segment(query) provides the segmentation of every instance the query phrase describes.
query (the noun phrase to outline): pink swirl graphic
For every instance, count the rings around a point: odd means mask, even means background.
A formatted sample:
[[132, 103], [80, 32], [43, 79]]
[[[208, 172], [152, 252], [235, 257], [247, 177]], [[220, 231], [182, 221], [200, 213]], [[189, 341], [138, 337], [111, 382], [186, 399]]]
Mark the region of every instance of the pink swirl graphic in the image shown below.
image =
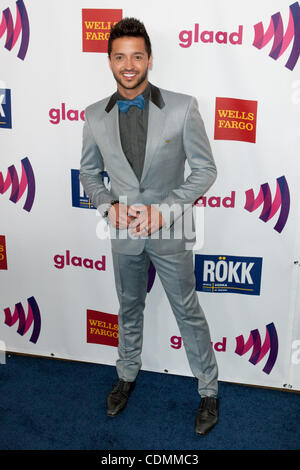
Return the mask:
[[6, 178], [4, 179], [3, 175], [0, 171], [0, 194], [4, 194], [10, 187], [11, 189], [10, 200], [15, 203], [19, 201], [27, 189], [27, 196], [23, 207], [27, 212], [31, 211], [34, 201], [35, 195], [35, 180], [33, 171], [32, 167], [28, 158], [27, 157], [21, 160], [21, 164], [22, 170], [21, 179], [19, 182], [18, 174], [14, 165], [10, 166], [8, 169]]
[[288, 60], [285, 65], [289, 70], [293, 70], [298, 60], [300, 53], [300, 8], [298, 2], [296, 2], [289, 6], [289, 19], [287, 28], [284, 34], [284, 30], [282, 18], [279, 12], [271, 16], [270, 24], [265, 34], [264, 29], [262, 22], [257, 23], [254, 27], [255, 37], [253, 42], [253, 46], [259, 49], [261, 49], [267, 45], [273, 37], [273, 44], [269, 56], [275, 60], [277, 60], [287, 49], [293, 40], [293, 45]]
[[25, 5], [23, 0], [18, 0], [16, 3], [16, 22], [15, 26], [14, 26], [11, 12], [9, 8], [5, 9], [2, 14], [2, 19], [0, 25], [0, 38], [6, 33], [6, 37], [5, 48], [11, 51], [15, 45], [22, 31], [22, 37], [19, 51], [17, 56], [22, 60], [24, 60], [28, 50], [29, 42], [30, 31], [28, 15], [26, 9]]
[[5, 319], [4, 323], [10, 327], [14, 325], [18, 320], [19, 322], [17, 332], [19, 334], [22, 336], [26, 334], [29, 329], [33, 323], [33, 328], [31, 336], [29, 341], [36, 343], [39, 337], [40, 332], [41, 328], [41, 317], [39, 308], [37, 303], [34, 297], [27, 298], [28, 306], [28, 313], [27, 318], [23, 306], [20, 302], [15, 305], [15, 309], [12, 315], [10, 308], [4, 308]]
[[285, 177], [283, 176], [277, 178], [276, 193], [273, 202], [270, 188], [268, 183], [261, 184], [260, 190], [257, 197], [255, 198], [253, 189], [250, 189], [245, 192], [246, 196], [246, 202], [244, 207], [247, 211], [252, 212], [254, 211], [263, 204], [262, 212], [259, 217], [262, 221], [267, 222], [280, 210], [278, 220], [274, 228], [278, 233], [281, 233], [286, 224], [289, 215], [290, 205], [290, 199], [289, 188]]
[[263, 345], [261, 343], [261, 337], [258, 329], [252, 330], [246, 343], [244, 340], [243, 335], [236, 337], [236, 348], [235, 353], [241, 356], [245, 354], [252, 348], [252, 353], [249, 362], [255, 365], [263, 359], [269, 351], [268, 359], [263, 369], [266, 374], [270, 374], [274, 366], [277, 359], [278, 351], [278, 338], [276, 330], [274, 323], [269, 323], [271, 324], [266, 325], [266, 334], [265, 339]]

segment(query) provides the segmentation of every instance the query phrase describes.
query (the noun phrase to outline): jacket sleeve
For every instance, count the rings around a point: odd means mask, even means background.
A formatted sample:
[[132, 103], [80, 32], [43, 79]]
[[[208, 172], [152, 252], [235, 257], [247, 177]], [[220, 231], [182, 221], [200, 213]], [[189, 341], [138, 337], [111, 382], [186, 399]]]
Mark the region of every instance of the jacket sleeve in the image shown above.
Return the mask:
[[198, 109], [197, 100], [192, 96], [185, 116], [183, 131], [183, 139], [184, 149], [191, 172], [182, 185], [170, 191], [167, 197], [161, 203], [162, 207], [159, 208], [166, 223], [166, 228], [169, 228], [177, 219], [181, 217], [186, 210], [191, 208], [196, 200], [206, 192], [214, 182], [217, 176], [217, 172], [209, 141], [205, 129], [204, 124]]
[[95, 207], [102, 213], [101, 208], [111, 202], [113, 198], [109, 190], [105, 187], [101, 173], [104, 169], [104, 164], [102, 156], [98, 146], [97, 145], [88, 121], [87, 117], [85, 112], [85, 121], [83, 129], [82, 154], [80, 164], [80, 180], [85, 191]]

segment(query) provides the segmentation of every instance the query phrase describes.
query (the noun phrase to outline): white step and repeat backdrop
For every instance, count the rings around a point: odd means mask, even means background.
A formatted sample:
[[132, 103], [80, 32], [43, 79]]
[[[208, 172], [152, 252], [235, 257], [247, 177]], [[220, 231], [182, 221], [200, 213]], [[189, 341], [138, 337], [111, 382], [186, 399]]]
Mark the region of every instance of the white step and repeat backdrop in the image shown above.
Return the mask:
[[[144, 22], [152, 40], [154, 61], [149, 80], [160, 87], [193, 95], [197, 98], [218, 167], [218, 179], [206, 196], [196, 203], [199, 243], [195, 250], [195, 271], [199, 300], [206, 313], [220, 372], [220, 380], [300, 391], [299, 201], [300, 139], [300, 6], [290, 0], [272, 0], [245, 2], [234, 0], [189, 0], [184, 4], [177, 0], [159, 2], [80, 0], [0, 0], [0, 131], [1, 145], [0, 174], [0, 338], [2, 349], [15, 352], [113, 365], [117, 356], [118, 330], [118, 303], [114, 285], [110, 241], [97, 237], [101, 218], [84, 193], [78, 178], [84, 110], [86, 106], [113, 93], [116, 87], [107, 62], [107, 37], [112, 24], [125, 16], [135, 16]], [[178, 328], [159, 280], [151, 269], [145, 315], [143, 369], [187, 376], [191, 374]], [[109, 174], [102, 177], [109, 185]]]

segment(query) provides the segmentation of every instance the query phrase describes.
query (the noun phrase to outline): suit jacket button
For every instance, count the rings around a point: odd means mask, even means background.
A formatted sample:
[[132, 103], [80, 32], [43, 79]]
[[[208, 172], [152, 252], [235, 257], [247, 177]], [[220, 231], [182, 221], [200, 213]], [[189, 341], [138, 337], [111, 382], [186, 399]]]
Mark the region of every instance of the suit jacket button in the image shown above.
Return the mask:
[[140, 186], [140, 191], [142, 194], [145, 190], [145, 188], [141, 187]]

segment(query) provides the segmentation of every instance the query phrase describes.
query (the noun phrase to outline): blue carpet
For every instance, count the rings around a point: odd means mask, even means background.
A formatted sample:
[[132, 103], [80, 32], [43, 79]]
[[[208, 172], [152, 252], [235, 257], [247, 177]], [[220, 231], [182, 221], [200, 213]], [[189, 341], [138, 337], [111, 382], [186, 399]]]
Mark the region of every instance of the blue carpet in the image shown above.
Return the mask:
[[106, 397], [116, 379], [115, 368], [110, 366], [17, 355], [11, 354], [6, 356], [6, 365], [0, 365], [0, 450], [203, 450], [300, 450], [300, 394], [220, 382], [220, 421], [209, 435], [202, 437], [194, 435], [194, 419], [199, 403], [196, 380], [192, 378], [141, 371], [138, 377], [136, 387], [124, 412], [116, 418], [107, 418], [105, 410]]

